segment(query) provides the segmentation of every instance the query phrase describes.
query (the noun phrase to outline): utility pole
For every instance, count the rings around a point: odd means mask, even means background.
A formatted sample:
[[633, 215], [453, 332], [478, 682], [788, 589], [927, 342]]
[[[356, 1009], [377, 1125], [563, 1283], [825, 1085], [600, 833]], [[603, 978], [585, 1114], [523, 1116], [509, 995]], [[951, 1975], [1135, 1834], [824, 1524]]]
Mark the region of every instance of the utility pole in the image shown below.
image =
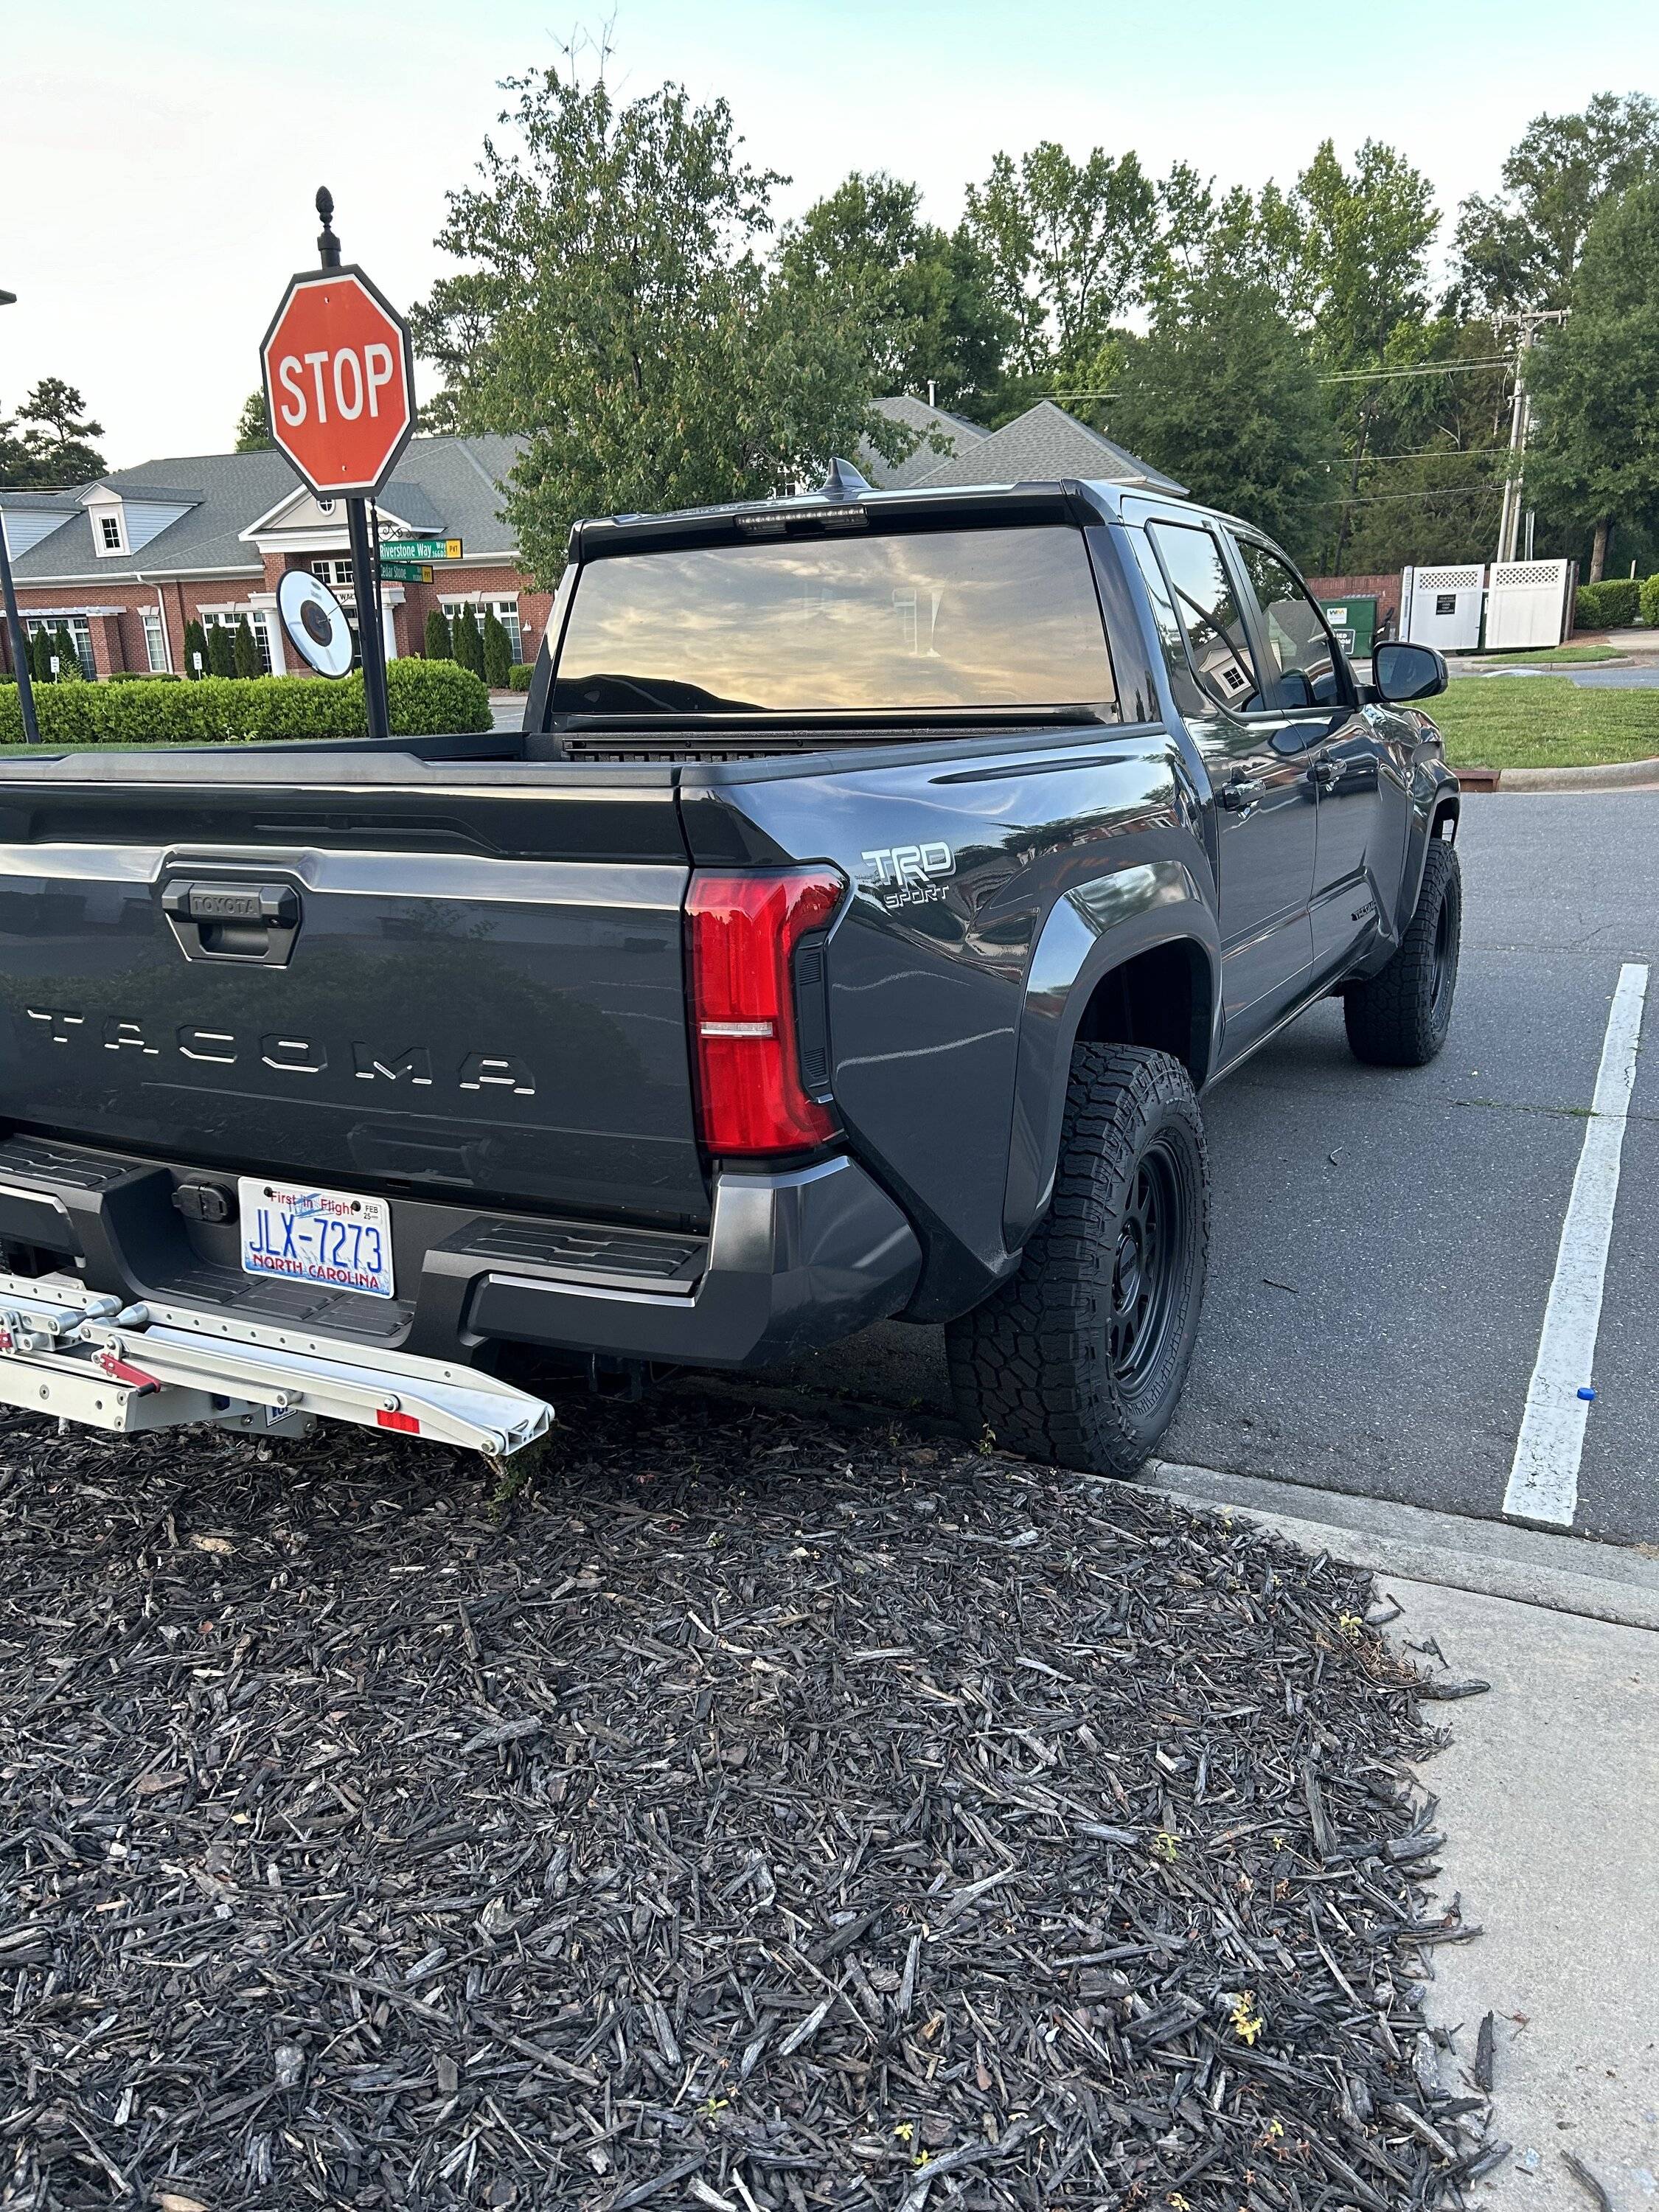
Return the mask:
[[[389, 737], [390, 730], [377, 536], [370, 529], [368, 500], [355, 495], [345, 501], [364, 688], [367, 728], [370, 738]], [[326, 270], [341, 267], [341, 245], [331, 225], [335, 205], [329, 189], [319, 188], [314, 203], [323, 227], [317, 240], [320, 265]]]
[[[16, 675], [25, 744], [40, 744], [27, 640], [17, 604], [6, 538], [3, 515], [0, 515], [0, 591], [3, 594], [13, 665]], [[15, 304], [16, 295], [0, 289], [0, 306]]]
[[1531, 397], [1525, 382], [1526, 358], [1539, 328], [1547, 324], [1559, 324], [1565, 319], [1567, 310], [1526, 310], [1494, 319], [1494, 328], [1513, 320], [1517, 331], [1514, 378], [1509, 472], [1505, 480], [1495, 559], [1498, 563], [1512, 562], [1516, 557], [1522, 525], [1524, 455], [1529, 434], [1532, 411]]

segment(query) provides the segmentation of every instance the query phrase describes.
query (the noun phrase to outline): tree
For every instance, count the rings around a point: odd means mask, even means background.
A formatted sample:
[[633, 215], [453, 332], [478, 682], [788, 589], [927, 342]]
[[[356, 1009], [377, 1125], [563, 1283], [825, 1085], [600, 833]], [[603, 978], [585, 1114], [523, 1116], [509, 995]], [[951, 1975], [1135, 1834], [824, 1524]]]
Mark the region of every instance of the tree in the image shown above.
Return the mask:
[[1115, 159], [1097, 146], [1080, 165], [1054, 142], [1042, 142], [1018, 160], [999, 153], [983, 185], [968, 187], [965, 225], [989, 263], [992, 293], [1014, 328], [1013, 366], [1027, 376], [1073, 378], [1091, 368], [1115, 321], [1141, 299], [1158, 258], [1157, 194], [1133, 151]]
[[440, 607], [428, 609], [425, 620], [424, 633], [424, 653], [428, 659], [449, 659], [454, 657], [453, 646], [449, 621]]
[[264, 672], [258, 646], [246, 616], [239, 617], [234, 635], [233, 657], [234, 675], [242, 678], [257, 678]]
[[[1422, 364], [1428, 296], [1427, 252], [1439, 222], [1429, 180], [1394, 149], [1369, 139], [1359, 148], [1352, 173], [1345, 168], [1328, 138], [1298, 179], [1290, 206], [1298, 233], [1297, 294], [1310, 322], [1315, 363], [1332, 382], [1332, 413], [1347, 454], [1348, 501], [1359, 496], [1368, 454], [1392, 416], [1397, 380], [1373, 376], [1375, 369], [1405, 369]], [[1354, 510], [1345, 503], [1338, 516], [1333, 563], [1341, 568]], [[1379, 451], [1400, 451], [1396, 440], [1383, 438]]]
[[1659, 162], [1659, 103], [1644, 94], [1595, 95], [1581, 113], [1536, 116], [1503, 164], [1503, 192], [1490, 198], [1473, 196], [1460, 209], [1455, 239], [1457, 262], [1456, 295], [1462, 305], [1492, 311], [1565, 307], [1570, 299], [1573, 276], [1598, 208], [1650, 174]]
[[508, 687], [513, 658], [508, 635], [495, 611], [491, 609], [487, 611], [482, 629], [482, 641], [484, 679], [491, 690], [504, 690]]
[[1332, 491], [1338, 447], [1306, 343], [1282, 311], [1274, 289], [1262, 278], [1234, 267], [1218, 249], [1200, 264], [1189, 282], [1163, 286], [1151, 330], [1146, 338], [1129, 341], [1109, 420], [1111, 434], [1188, 484], [1196, 499], [1237, 511], [1269, 532], [1300, 559], [1316, 540]]
[[234, 449], [239, 453], [274, 448], [264, 392], [262, 385], [251, 392], [244, 403], [236, 426]]
[[453, 657], [460, 665], [482, 678], [485, 672], [483, 639], [474, 611], [471, 605], [464, 605], [453, 621]]
[[185, 630], [185, 673], [187, 678], [193, 679], [210, 672], [209, 650], [204, 627], [198, 618], [186, 621]]
[[35, 682], [44, 684], [54, 681], [52, 662], [56, 650], [55, 641], [52, 632], [43, 626], [33, 632], [30, 644], [31, 672]]
[[939, 404], [951, 409], [984, 405], [1000, 385], [1016, 325], [995, 296], [994, 271], [988, 254], [964, 224], [952, 234], [921, 220], [919, 188], [883, 173], [854, 173], [784, 233], [777, 258], [781, 278], [798, 293], [832, 285], [864, 307], [871, 328], [872, 379], [882, 392], [926, 395], [931, 385]]
[[83, 676], [83, 672], [78, 651], [72, 632], [67, 623], [59, 623], [53, 633], [52, 649], [59, 659], [59, 680], [78, 680]]
[[207, 627], [207, 660], [209, 673], [221, 677], [234, 677], [236, 672], [232, 631], [222, 623], [216, 622]]
[[1659, 174], [1601, 205], [1591, 222], [1569, 295], [1571, 312], [1564, 325], [1540, 332], [1530, 372], [1537, 417], [1536, 448], [1528, 459], [1528, 483], [1546, 508], [1566, 525], [1591, 534], [1589, 580], [1601, 580], [1615, 526], [1648, 534], [1659, 528]]
[[623, 103], [605, 82], [603, 53], [597, 76], [586, 83], [570, 62], [507, 83], [517, 103], [503, 118], [516, 143], [485, 141], [477, 186], [452, 193], [439, 246], [467, 265], [441, 282], [412, 318], [422, 353], [438, 362], [448, 380], [441, 407], [428, 416], [462, 429], [518, 432], [526, 442], [505, 488], [505, 508], [526, 565], [545, 584], [561, 571], [570, 522], [580, 514], [766, 496], [821, 475], [831, 456], [853, 453], [861, 439], [896, 460], [912, 447], [912, 434], [874, 411], [875, 355], [868, 310], [838, 287], [785, 284], [765, 258], [775, 175], [745, 163], [725, 102], [699, 107], [675, 85]]
[[82, 393], [63, 379], [50, 377], [40, 380], [20, 407], [15, 419], [0, 419], [0, 481], [16, 488], [48, 489], [77, 487], [105, 473], [103, 457], [89, 441], [103, 435], [102, 426], [86, 417]]

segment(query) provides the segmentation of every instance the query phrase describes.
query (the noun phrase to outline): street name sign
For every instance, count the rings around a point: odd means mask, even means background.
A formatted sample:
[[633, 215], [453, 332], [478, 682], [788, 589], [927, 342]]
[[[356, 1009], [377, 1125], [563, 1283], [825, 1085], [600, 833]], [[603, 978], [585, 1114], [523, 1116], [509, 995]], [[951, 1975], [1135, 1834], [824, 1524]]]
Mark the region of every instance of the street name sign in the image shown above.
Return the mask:
[[432, 563], [383, 558], [379, 562], [380, 574], [383, 580], [407, 583], [415, 582], [430, 584], [434, 579]]
[[463, 541], [459, 538], [382, 538], [380, 548], [383, 559], [422, 562], [460, 560], [463, 550]]
[[416, 416], [411, 348], [406, 324], [362, 270], [349, 266], [301, 272], [292, 278], [260, 349], [269, 416], [274, 440], [315, 495], [371, 496], [383, 485], [412, 434]]

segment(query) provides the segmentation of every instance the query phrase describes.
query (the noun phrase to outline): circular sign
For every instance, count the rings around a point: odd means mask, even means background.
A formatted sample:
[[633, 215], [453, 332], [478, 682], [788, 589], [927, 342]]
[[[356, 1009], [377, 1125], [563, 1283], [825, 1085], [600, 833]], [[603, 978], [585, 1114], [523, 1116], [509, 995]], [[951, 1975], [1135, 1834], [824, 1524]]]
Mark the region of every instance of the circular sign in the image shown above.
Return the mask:
[[317, 495], [362, 495], [378, 491], [414, 430], [413, 358], [407, 326], [375, 286], [358, 270], [349, 268], [305, 272], [294, 277], [260, 349], [273, 440]]
[[319, 578], [305, 570], [291, 569], [284, 573], [278, 587], [277, 604], [286, 633], [301, 655], [317, 672], [329, 678], [342, 678], [351, 672], [355, 643], [344, 611], [332, 592]]

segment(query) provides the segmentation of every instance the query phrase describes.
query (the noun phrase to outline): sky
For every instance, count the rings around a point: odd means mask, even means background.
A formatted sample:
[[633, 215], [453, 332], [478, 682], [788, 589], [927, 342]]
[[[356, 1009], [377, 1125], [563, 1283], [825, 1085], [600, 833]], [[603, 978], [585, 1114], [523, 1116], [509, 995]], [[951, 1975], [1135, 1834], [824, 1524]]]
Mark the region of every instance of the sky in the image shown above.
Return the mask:
[[1558, 0], [1389, 0], [1386, 7], [1281, 0], [607, 0], [585, 15], [520, 0], [215, 0], [202, 7], [139, 0], [0, 0], [0, 286], [19, 295], [0, 315], [0, 416], [41, 375], [62, 375], [83, 392], [111, 465], [228, 449], [241, 404], [258, 380], [258, 345], [291, 270], [314, 263], [314, 188], [331, 187], [343, 246], [399, 305], [421, 296], [449, 264], [433, 246], [447, 189], [465, 183], [502, 105], [499, 79], [551, 64], [573, 31], [611, 24], [613, 83], [628, 94], [677, 80], [699, 98], [726, 97], [751, 159], [792, 178], [776, 198], [780, 215], [799, 212], [853, 168], [885, 168], [920, 184], [927, 215], [949, 225], [994, 155], [1055, 137], [1073, 153], [1134, 149], [1155, 174], [1182, 158], [1225, 185], [1291, 179], [1327, 135], [1346, 157], [1368, 135], [1395, 143], [1433, 179], [1446, 218], [1469, 191], [1496, 190], [1503, 156], [1534, 113], [1576, 110], [1596, 90], [1659, 92], [1659, 24], [1650, 0], [1607, 0], [1564, 14]]

